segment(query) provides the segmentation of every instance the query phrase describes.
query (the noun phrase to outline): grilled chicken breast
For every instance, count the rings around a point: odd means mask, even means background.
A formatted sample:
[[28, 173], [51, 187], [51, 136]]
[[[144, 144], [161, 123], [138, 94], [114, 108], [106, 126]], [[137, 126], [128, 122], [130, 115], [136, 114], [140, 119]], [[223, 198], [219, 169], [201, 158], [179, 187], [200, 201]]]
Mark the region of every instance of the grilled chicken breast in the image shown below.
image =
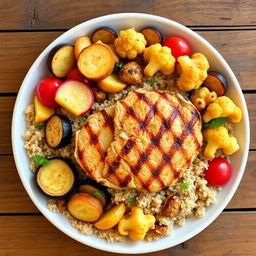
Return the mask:
[[[90, 176], [99, 182], [107, 186], [117, 188], [134, 188], [143, 191], [147, 191], [154, 192], [163, 190], [173, 184], [190, 165], [199, 152], [202, 144], [201, 121], [200, 115], [193, 105], [179, 94], [175, 93], [170, 93], [154, 90], [149, 91], [144, 89], [140, 89], [130, 92], [125, 99], [117, 102], [109, 115], [114, 124], [114, 129], [109, 129], [107, 143], [102, 143], [101, 140], [103, 132], [100, 130], [105, 128], [103, 122], [97, 122], [100, 119], [92, 116], [87, 123], [96, 122], [94, 125], [99, 129], [93, 135], [101, 134], [98, 138], [99, 145], [104, 144], [103, 154], [98, 153], [103, 147], [96, 146], [91, 142], [90, 133], [83, 131], [93, 124], [88, 124], [78, 133], [77, 140], [77, 151], [78, 161]], [[102, 116], [101, 112], [94, 115]], [[93, 159], [96, 153], [96, 159]]]

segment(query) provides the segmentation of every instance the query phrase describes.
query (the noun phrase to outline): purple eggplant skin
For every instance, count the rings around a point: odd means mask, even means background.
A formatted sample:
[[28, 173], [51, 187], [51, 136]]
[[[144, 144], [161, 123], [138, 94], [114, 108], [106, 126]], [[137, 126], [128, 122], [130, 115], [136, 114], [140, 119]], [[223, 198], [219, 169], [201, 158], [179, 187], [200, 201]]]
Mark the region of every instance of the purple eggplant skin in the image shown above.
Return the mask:
[[215, 71], [212, 71], [208, 72], [208, 75], [206, 79], [203, 84], [206, 87], [211, 91], [215, 91], [216, 92], [218, 97], [225, 95], [228, 89], [228, 83], [226, 78], [222, 73]]
[[61, 157], [49, 157], [51, 158], [47, 158], [47, 160], [52, 161], [50, 160], [58, 159], [62, 160], [64, 162], [69, 166], [72, 171], [74, 175], [74, 180], [73, 184], [68, 192], [60, 196], [55, 196], [49, 195], [43, 191], [37, 181], [37, 176], [42, 165], [39, 165], [36, 170], [34, 178], [34, 180], [39, 191], [44, 195], [49, 198], [56, 200], [67, 198], [74, 194], [76, 191], [78, 183], [78, 178], [79, 176], [77, 170], [75, 166], [70, 159]]
[[[152, 26], [148, 26], [150, 27], [146, 27], [144, 28], [139, 32], [143, 34], [147, 42], [147, 46], [149, 46], [156, 43], [162, 44], [163, 40], [163, 36], [159, 29], [156, 28]], [[152, 38], [151, 36], [152, 34]]]
[[61, 140], [59, 144], [55, 146], [49, 145], [48, 140], [47, 142], [47, 136], [46, 138], [46, 143], [47, 143], [49, 147], [54, 148], [61, 148], [66, 146], [71, 143], [72, 135], [72, 126], [70, 121], [66, 116], [62, 115], [54, 115], [48, 120], [45, 126], [45, 135], [46, 137], [47, 135], [46, 131], [47, 127], [47, 123], [54, 117], [56, 117], [61, 120], [62, 130], [62, 136]]
[[51, 74], [55, 77], [56, 77], [53, 72], [52, 69], [52, 60], [54, 56], [58, 50], [65, 46], [69, 46], [71, 44], [60, 44], [56, 46], [50, 51], [49, 55], [48, 53], [47, 62], [47, 66]]
[[[108, 44], [112, 44], [114, 43], [114, 39], [118, 37], [118, 33], [117, 35], [116, 31], [109, 27], [103, 26], [104, 27], [100, 27], [95, 30], [92, 35], [91, 38], [92, 43], [96, 43], [99, 39], [100, 40], [104, 43]], [[97, 35], [97, 34], [100, 30], [101, 32], [102, 38], [99, 38]], [[104, 30], [106, 34], [106, 40], [104, 40]], [[112, 36], [112, 38], [110, 42], [109, 40], [109, 35], [111, 39]]]

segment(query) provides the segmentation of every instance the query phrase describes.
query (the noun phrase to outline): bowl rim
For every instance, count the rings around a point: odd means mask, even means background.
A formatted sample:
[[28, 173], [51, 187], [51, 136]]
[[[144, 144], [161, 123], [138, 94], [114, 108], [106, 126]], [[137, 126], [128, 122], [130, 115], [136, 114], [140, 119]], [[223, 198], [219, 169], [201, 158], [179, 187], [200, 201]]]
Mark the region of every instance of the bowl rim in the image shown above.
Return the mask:
[[[114, 14], [110, 14], [91, 19], [79, 24], [65, 32], [49, 44], [39, 55], [31, 66], [24, 79], [18, 93], [13, 111], [11, 132], [12, 148], [16, 167], [21, 180], [26, 191], [33, 202], [39, 210], [54, 226], [73, 239], [81, 243], [96, 249], [122, 254], [126, 253], [133, 254], [148, 253], [163, 250], [179, 244], [193, 237], [202, 231], [213, 222], [228, 204], [236, 191], [244, 172], [249, 152], [250, 133], [249, 118], [248, 112], [243, 94], [241, 88], [237, 79], [233, 72], [225, 60], [217, 50], [205, 39], [190, 29], [179, 23], [169, 19], [152, 14], [138, 13], [118, 13]], [[105, 248], [104, 244], [91, 243], [74, 236], [74, 235], [65, 231], [61, 224], [51, 219], [47, 212], [48, 210], [46, 206], [42, 207], [33, 193], [30, 193], [23, 174], [21, 166], [18, 160], [18, 151], [20, 150], [15, 142], [15, 138], [18, 135], [15, 126], [15, 121], [17, 118], [17, 110], [22, 100], [21, 96], [28, 79], [34, 68], [45, 57], [45, 53], [58, 41], [65, 37], [67, 33], [73, 33], [78, 30], [86, 24], [90, 27], [90, 23], [107, 21], [110, 19], [131, 18], [135, 18], [146, 18], [160, 21], [166, 24], [175, 26], [185, 31], [206, 46], [217, 58], [221, 60], [226, 70], [229, 74], [234, 85], [238, 91], [239, 97], [243, 111], [245, 127], [244, 149], [242, 162], [235, 182], [224, 201], [222, 205], [214, 214], [210, 215], [207, 224], [202, 225], [200, 229], [193, 233], [186, 234], [174, 245], [163, 244], [156, 246], [142, 246], [142, 249], [121, 251], [122, 249], [113, 247], [113, 249]], [[151, 242], [150, 245], [154, 245]]]

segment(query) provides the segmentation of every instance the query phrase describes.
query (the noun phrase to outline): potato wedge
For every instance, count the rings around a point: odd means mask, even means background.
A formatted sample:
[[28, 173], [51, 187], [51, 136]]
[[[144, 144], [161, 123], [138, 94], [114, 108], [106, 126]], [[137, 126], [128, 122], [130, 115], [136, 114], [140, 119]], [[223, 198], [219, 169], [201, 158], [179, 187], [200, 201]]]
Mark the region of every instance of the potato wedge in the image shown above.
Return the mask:
[[111, 228], [118, 224], [124, 215], [126, 209], [124, 203], [122, 203], [113, 207], [108, 211], [104, 213], [102, 217], [94, 224], [95, 227], [102, 230], [106, 230]]
[[78, 59], [79, 55], [83, 49], [89, 46], [90, 44], [91, 46], [91, 41], [89, 37], [81, 37], [77, 39], [74, 46], [74, 52], [76, 59]]
[[104, 79], [100, 81], [98, 81], [98, 85], [100, 89], [106, 92], [114, 93], [117, 92], [122, 91], [126, 86], [126, 84], [119, 80], [118, 76], [115, 74], [113, 73]]
[[33, 122], [37, 123], [45, 121], [51, 117], [55, 113], [55, 109], [54, 108], [50, 108], [43, 105], [39, 100], [37, 96], [34, 97], [35, 115], [35, 121]]
[[78, 63], [77, 63], [79, 71], [86, 77], [89, 79], [97, 81], [105, 78], [110, 74], [111, 74], [114, 68], [114, 59], [112, 51], [106, 45], [97, 43], [89, 46], [84, 49], [80, 54], [78, 59]]
[[99, 200], [96, 198], [88, 194], [84, 193], [77, 193], [72, 196], [68, 203], [67, 208], [69, 213], [75, 218], [82, 221], [89, 222], [94, 222], [98, 220], [101, 216], [103, 212], [102, 206]]

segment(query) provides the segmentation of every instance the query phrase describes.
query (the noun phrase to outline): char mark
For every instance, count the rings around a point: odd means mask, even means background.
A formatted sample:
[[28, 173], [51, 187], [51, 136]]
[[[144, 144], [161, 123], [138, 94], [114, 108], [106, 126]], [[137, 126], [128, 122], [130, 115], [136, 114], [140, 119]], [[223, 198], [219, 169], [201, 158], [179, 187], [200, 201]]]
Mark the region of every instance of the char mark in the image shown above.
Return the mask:
[[122, 150], [122, 155], [127, 155], [131, 150], [135, 144], [134, 140], [129, 139], [126, 143]]
[[114, 131], [114, 125], [113, 120], [107, 113], [104, 109], [101, 111], [103, 117], [105, 121], [104, 127], [105, 126], [109, 126], [112, 131]]
[[117, 170], [120, 164], [120, 162], [119, 161], [115, 161], [113, 162], [112, 163], [109, 167], [109, 174], [114, 174], [116, 170], [116, 168]]
[[161, 170], [162, 169], [159, 168], [155, 169], [152, 173], [152, 174], [154, 178], [158, 178], [160, 174]]
[[129, 175], [128, 174], [122, 182], [120, 182], [120, 187], [126, 187], [131, 180], [131, 176]]

